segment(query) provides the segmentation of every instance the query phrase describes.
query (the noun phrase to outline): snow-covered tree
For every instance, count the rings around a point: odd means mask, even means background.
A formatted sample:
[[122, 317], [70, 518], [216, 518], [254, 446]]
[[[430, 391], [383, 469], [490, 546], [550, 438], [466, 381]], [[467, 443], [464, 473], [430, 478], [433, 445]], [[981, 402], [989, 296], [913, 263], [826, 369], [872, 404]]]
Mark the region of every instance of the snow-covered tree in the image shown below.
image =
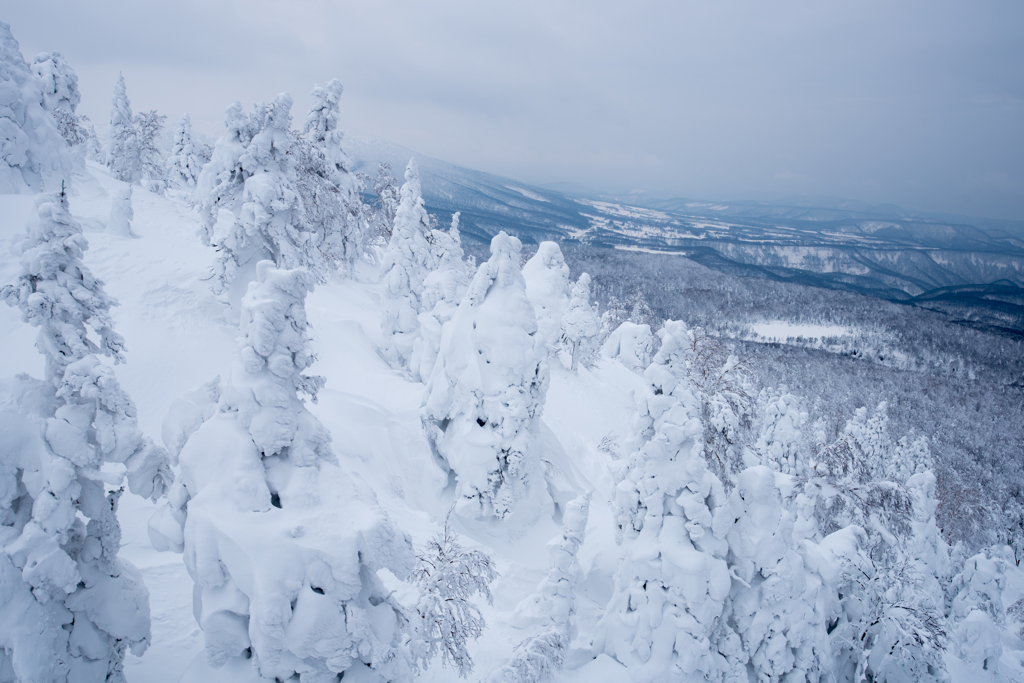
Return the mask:
[[90, 123], [86, 130], [86, 158], [91, 161], [102, 164], [105, 160], [105, 154], [103, 150], [103, 146], [100, 141], [96, 132], [94, 125]]
[[161, 152], [158, 148], [157, 142], [161, 134], [166, 117], [153, 110], [136, 114], [133, 119], [133, 124], [135, 129], [133, 154], [137, 157], [137, 166], [139, 170], [139, 178], [145, 186], [153, 192], [162, 193], [166, 188], [167, 179], [166, 174], [166, 163]]
[[[219, 294], [229, 294], [241, 268], [254, 268], [258, 261], [270, 258], [279, 268], [306, 268], [318, 279], [323, 279], [328, 271], [324, 257], [315, 247], [315, 234], [307, 228], [296, 177], [293, 138], [290, 129], [292, 98], [283, 92], [269, 105], [257, 104], [247, 116], [239, 103], [232, 104], [226, 111], [225, 134], [217, 142], [210, 161], [200, 173], [195, 195], [201, 219], [200, 235], [204, 243], [217, 249], [218, 255], [213, 274], [213, 290]], [[221, 208], [230, 210], [235, 218], [232, 222], [219, 221]]]
[[441, 344], [443, 326], [453, 317], [468, 288], [470, 273], [464, 260], [458, 225], [460, 213], [456, 212], [453, 216], [451, 226], [447, 232], [435, 229], [431, 233], [431, 248], [436, 267], [424, 280], [420, 302], [421, 312], [418, 316], [419, 333], [414, 342], [410, 363], [410, 369], [415, 379], [426, 382], [430, 378]]
[[177, 124], [175, 129], [172, 146], [167, 162], [167, 175], [170, 183], [185, 188], [194, 188], [202, 169], [203, 163], [197, 153], [196, 144], [193, 139], [192, 126], [188, 113], [182, 115]]
[[110, 214], [107, 225], [107, 231], [122, 237], [133, 237], [131, 222], [134, 216], [132, 204], [132, 189], [130, 185], [121, 189], [112, 197]]
[[309, 229], [315, 233], [313, 246], [322, 253], [329, 263], [347, 272], [364, 251], [367, 239], [367, 208], [361, 200], [363, 185], [361, 178], [348, 170], [349, 162], [341, 147], [344, 132], [339, 128], [340, 111], [338, 107], [343, 86], [336, 78], [323, 87], [316, 86], [312, 93], [313, 102], [306, 119], [302, 135], [297, 140], [297, 185], [303, 203], [305, 220]]
[[418, 315], [421, 311], [421, 296], [426, 278], [436, 266], [430, 242], [432, 235], [430, 221], [423, 204], [418, 167], [415, 160], [411, 158], [405, 173], [406, 182], [401, 189], [401, 201], [396, 213], [392, 235], [382, 262], [382, 293], [383, 303], [381, 348], [385, 359], [397, 371], [407, 371], [419, 329]]
[[549, 241], [540, 242], [537, 252], [523, 267], [523, 276], [526, 282], [527, 295], [534, 307], [538, 326], [538, 332], [550, 351], [557, 352], [558, 342], [561, 336], [561, 322], [569, 305], [569, 268], [557, 243]]
[[502, 231], [491, 240], [491, 258], [479, 268], [446, 331], [439, 358], [428, 384], [423, 413], [435, 451], [457, 477], [457, 513], [468, 519], [496, 517], [502, 520], [519, 509], [530, 521], [550, 509], [552, 504], [546, 491], [536, 437], [548, 382], [546, 351], [536, 332], [536, 322], [519, 266], [521, 242]]
[[1007, 573], [1013, 562], [1012, 552], [1008, 546], [989, 548], [965, 561], [963, 569], [953, 579], [949, 587], [951, 598], [948, 610], [950, 620], [955, 627], [953, 642], [953, 653], [977, 669], [999, 674], [999, 660], [1003, 652], [1002, 635], [1006, 622], [1006, 606], [1003, 601], [1003, 594], [1007, 586]]
[[129, 183], [136, 182], [141, 176], [141, 169], [139, 165], [139, 158], [136, 152], [137, 146], [134, 118], [126, 91], [126, 86], [123, 75], [119, 75], [112, 99], [106, 154], [106, 164], [115, 178]]
[[[0, 295], [10, 305], [20, 307], [23, 319], [40, 329], [37, 346], [46, 359], [46, 383], [23, 376], [0, 384], [0, 513], [3, 550], [0, 554], [0, 601], [4, 617], [0, 622], [0, 670], [8, 680], [39, 681], [76, 680], [123, 681], [122, 664], [127, 649], [140, 656], [149, 643], [148, 593], [136, 568], [118, 557], [121, 532], [115, 511], [124, 487], [106, 491], [113, 470], [102, 469], [105, 463], [121, 463], [132, 493], [155, 499], [165, 493], [170, 476], [167, 455], [137, 429], [135, 405], [119, 385], [111, 367], [99, 361], [96, 352], [122, 359], [122, 339], [111, 330], [108, 308], [114, 303], [80, 260], [87, 245], [62, 193], [39, 196], [26, 236], [17, 245], [23, 271], [17, 284], [4, 287]], [[87, 325], [100, 341], [91, 340]]]
[[0, 109], [0, 194], [27, 194], [60, 189], [63, 183], [71, 181], [72, 162], [67, 145], [49, 111], [44, 108], [43, 82], [31, 72], [7, 23], [0, 22], [0, 89], [4, 92], [3, 105]]
[[634, 681], [659, 681], [668, 679], [719, 680], [745, 670], [746, 662], [740, 638], [722, 618], [733, 581], [726, 561], [729, 545], [725, 537], [733, 518], [715, 513], [726, 501], [723, 485], [705, 466], [699, 390], [687, 376], [686, 364], [693, 354], [688, 331], [682, 322], [667, 321], [661, 331], [662, 346], [644, 375], [649, 387], [638, 399], [640, 433], [649, 435], [645, 444], [630, 457], [616, 492], [615, 510], [617, 526], [625, 544], [626, 559], [616, 577], [614, 594], [597, 628], [593, 651], [610, 655], [627, 666]]
[[654, 341], [650, 326], [645, 324], [639, 325], [628, 321], [624, 321], [614, 329], [604, 342], [600, 350], [601, 357], [618, 360], [628, 368], [641, 373], [650, 362], [653, 351]]
[[467, 649], [467, 642], [480, 638], [486, 625], [479, 609], [470, 599], [478, 594], [492, 604], [493, 598], [489, 587], [498, 575], [491, 558], [480, 550], [464, 550], [451, 526], [451, 513], [448, 514], [443, 531], [430, 541], [425, 552], [419, 555], [417, 565], [409, 578], [420, 590], [420, 596], [414, 608], [410, 612], [412, 624], [411, 648], [418, 665], [426, 665], [440, 652], [443, 665], [451, 665], [464, 679], [472, 671], [473, 663]]
[[594, 346], [600, 333], [600, 320], [590, 302], [590, 291], [591, 277], [586, 273], [582, 273], [573, 287], [569, 303], [561, 321], [561, 342], [569, 357], [571, 370], [576, 372], [580, 360], [590, 358], [595, 351]]
[[[735, 582], [729, 598], [724, 619], [739, 635], [750, 667], [759, 681], [793, 680], [813, 682], [829, 679], [832, 660], [827, 630], [833, 607], [831, 588], [819, 572], [806, 564], [798, 546], [794, 542], [794, 517], [782, 507], [782, 498], [772, 469], [756, 465], [740, 472], [728, 501], [719, 514], [734, 521], [726, 536], [729, 546], [727, 560]], [[731, 645], [732, 635], [724, 628], [711, 634], [712, 643], [719, 641], [724, 632], [726, 644]], [[720, 651], [727, 652], [728, 648], [717, 642]]]
[[808, 417], [799, 398], [783, 391], [781, 394], [769, 394], [763, 401], [763, 415], [755, 448], [767, 465], [776, 471], [797, 476], [806, 476], [806, 465], [804, 427]]
[[373, 208], [371, 232], [375, 232], [378, 237], [382, 239], [385, 244], [390, 241], [398, 208], [401, 201], [400, 191], [395, 179], [391, 173], [391, 165], [387, 162], [379, 162], [377, 176], [373, 180], [372, 186], [377, 199]]
[[69, 145], [76, 145], [86, 141], [87, 133], [75, 113], [81, 97], [78, 87], [78, 79], [76, 73], [59, 52], [45, 52], [36, 56], [31, 67], [32, 71], [42, 84], [43, 94], [43, 107], [51, 113], [59, 131]]
[[304, 301], [314, 282], [306, 271], [276, 269], [271, 261], [261, 261], [242, 303], [241, 337], [228, 382], [217, 392], [217, 409], [200, 414], [200, 426], [193, 425], [179, 456], [181, 471], [164, 507], [150, 521], [150, 535], [157, 548], [184, 550], [184, 561], [195, 583], [195, 615], [203, 631], [208, 662], [213, 668], [248, 658], [263, 678], [284, 680], [334, 680], [340, 677], [369, 680], [410, 680], [412, 663], [403, 645], [404, 612], [381, 583], [376, 571], [386, 568], [401, 579], [414, 567], [410, 540], [396, 530], [364, 481], [339, 469], [330, 447], [330, 434], [305, 406], [299, 393], [315, 396], [324, 379], [303, 374], [315, 358], [309, 347]]
[[590, 494], [586, 493], [569, 502], [565, 508], [562, 537], [558, 545], [552, 548], [548, 574], [542, 581], [537, 592], [518, 605], [514, 618], [521, 623], [525, 621], [540, 622], [542, 632], [518, 645], [511, 660], [492, 674], [488, 680], [492, 683], [526, 683], [545, 680], [562, 668], [569, 645], [577, 635], [576, 614], [576, 592], [582, 573], [577, 557], [584, 540], [589, 511]]

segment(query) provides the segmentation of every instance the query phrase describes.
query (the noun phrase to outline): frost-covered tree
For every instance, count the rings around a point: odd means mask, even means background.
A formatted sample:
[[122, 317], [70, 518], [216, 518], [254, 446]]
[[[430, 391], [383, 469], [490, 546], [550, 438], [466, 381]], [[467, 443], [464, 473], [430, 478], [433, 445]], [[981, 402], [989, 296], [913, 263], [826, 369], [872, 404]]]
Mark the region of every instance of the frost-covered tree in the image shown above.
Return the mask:
[[119, 75], [112, 98], [106, 153], [106, 164], [114, 177], [125, 182], [135, 182], [142, 176], [137, 153], [136, 133], [133, 114], [126, 91], [126, 86], [123, 75]]
[[576, 592], [582, 573], [577, 557], [584, 540], [589, 511], [590, 493], [576, 497], [565, 506], [562, 537], [557, 546], [552, 548], [548, 572], [535, 593], [517, 606], [515, 618], [521, 622], [525, 620], [539, 621], [542, 629], [541, 633], [519, 644], [511, 660], [492, 674], [488, 680], [492, 683], [527, 683], [545, 680], [562, 668], [569, 645], [576, 636]]
[[120, 387], [111, 367], [99, 361], [96, 352], [122, 359], [123, 343], [111, 327], [108, 309], [114, 303], [80, 260], [87, 245], [77, 222], [69, 214], [66, 194], [40, 195], [25, 237], [16, 244], [23, 270], [17, 284], [4, 287], [0, 295], [10, 305], [20, 307], [23, 319], [39, 329], [37, 346], [46, 359], [46, 383], [23, 376], [0, 384], [0, 532], [4, 536], [0, 559], [0, 600], [2, 604], [0, 669], [6, 680], [41, 681], [74, 680], [123, 681], [123, 660], [127, 649], [140, 656], [149, 643], [148, 593], [136, 568], [119, 558], [120, 528], [115, 511], [124, 487], [106, 491], [113, 470], [103, 468], [106, 463], [122, 464], [131, 492], [155, 499], [165, 493], [170, 476], [166, 452], [144, 437], [137, 427], [135, 405]]
[[571, 370], [575, 372], [581, 359], [588, 360], [595, 351], [594, 347], [600, 332], [600, 320], [590, 302], [590, 291], [591, 277], [586, 273], [582, 273], [573, 287], [569, 303], [561, 321], [561, 342], [569, 357]]
[[31, 67], [32, 71], [42, 84], [43, 96], [43, 107], [50, 112], [61, 134], [69, 145], [76, 145], [86, 141], [87, 134], [75, 112], [81, 98], [78, 86], [77, 74], [59, 52], [45, 52], [36, 56]]
[[313, 101], [305, 122], [303, 134], [296, 139], [297, 157], [297, 186], [303, 203], [305, 222], [314, 235], [312, 248], [316, 248], [331, 265], [348, 273], [355, 261], [361, 257], [365, 249], [367, 237], [367, 208], [361, 200], [363, 185], [361, 178], [348, 170], [349, 162], [341, 147], [344, 132], [339, 127], [340, 114], [339, 105], [342, 88], [341, 82], [334, 78], [324, 87], [315, 87], [312, 93]]
[[948, 608], [950, 621], [955, 628], [952, 651], [955, 655], [980, 670], [999, 674], [999, 660], [1003, 651], [1003, 633], [1006, 623], [1006, 607], [1003, 601], [1003, 594], [1007, 586], [1008, 571], [1013, 565], [1012, 551], [1006, 546], [989, 548], [965, 561], [962, 571], [955, 576], [948, 588], [951, 598]]
[[[727, 561], [735, 579], [724, 618], [740, 637], [745, 655], [758, 681], [794, 680], [813, 682], [830, 679], [832, 658], [827, 630], [833, 607], [831, 588], [817, 570], [807, 565], [794, 538], [794, 516], [784, 509], [774, 472], [763, 465], [742, 470], [720, 515], [734, 521], [726, 536], [729, 546]], [[722, 652], [728, 653], [733, 636], [723, 627], [710, 636]], [[726, 647], [720, 642], [724, 633]]]
[[733, 518], [715, 513], [726, 501], [724, 487], [705, 464], [699, 390], [687, 375], [687, 364], [693, 356], [687, 328], [681, 322], [667, 321], [661, 331], [662, 346], [644, 374], [648, 387], [638, 399], [638, 429], [647, 442], [629, 458], [616, 492], [615, 511], [618, 532], [625, 545], [626, 559], [616, 577], [614, 594], [597, 628], [593, 651], [608, 654], [629, 667], [632, 678], [639, 681], [682, 680], [719, 680], [745, 670], [745, 659], [740, 638], [722, 618], [733, 582], [726, 561], [729, 545], [725, 537]]
[[175, 129], [172, 146], [167, 162], [167, 175], [170, 183], [184, 188], [194, 188], [202, 169], [203, 163], [197, 153], [196, 144], [193, 139], [192, 126], [188, 113], [182, 115], [177, 124]]
[[544, 485], [537, 435], [548, 379], [546, 351], [536, 332], [536, 322], [519, 266], [521, 242], [502, 231], [491, 240], [491, 258], [479, 268], [446, 331], [437, 363], [428, 384], [423, 413], [429, 437], [440, 457], [457, 478], [456, 512], [466, 518], [506, 518], [517, 510], [523, 512], [519, 517], [529, 522], [550, 509], [552, 503]]
[[132, 204], [132, 190], [130, 185], [121, 189], [112, 197], [110, 214], [107, 225], [107, 231], [122, 237], [133, 237], [131, 222], [134, 216]]
[[[271, 261], [262, 261], [243, 301], [239, 349], [224, 387], [212, 392], [217, 398], [216, 408], [176, 430], [165, 425], [165, 433], [189, 433], [179, 455], [181, 471], [165, 504], [150, 522], [150, 536], [157, 548], [183, 550], [185, 563], [195, 583], [195, 615], [203, 631], [208, 662], [215, 667], [249, 658], [261, 677], [282, 680], [335, 680], [340, 677], [368, 680], [411, 680], [411, 661], [403, 645], [404, 612], [381, 583], [376, 571], [386, 568], [402, 579], [414, 566], [410, 540], [396, 530], [365, 482], [334, 465], [328, 430], [308, 411], [298, 394], [315, 395], [324, 379], [303, 374], [315, 358], [309, 347], [304, 301], [314, 282], [306, 271], [275, 269]], [[205, 403], [211, 401], [211, 386], [204, 388]]]
[[421, 311], [421, 296], [426, 278], [436, 265], [431, 247], [432, 231], [429, 218], [423, 204], [418, 167], [415, 160], [411, 158], [405, 173], [406, 181], [401, 190], [401, 201], [396, 213], [392, 234], [382, 262], [382, 295], [383, 301], [381, 349], [385, 359], [396, 371], [407, 371], [419, 329], [418, 315]]
[[0, 109], [0, 194], [28, 194], [59, 189], [64, 182], [71, 182], [72, 161], [67, 145], [49, 111], [44, 108], [43, 82], [30, 71], [8, 24], [0, 22], [0, 89], [4, 92], [3, 105]]
[[523, 276], [526, 282], [527, 295], [534, 307], [538, 326], [538, 332], [550, 351], [557, 352], [557, 345], [561, 335], [561, 321], [569, 305], [569, 268], [557, 243], [549, 241], [540, 242], [537, 252], [523, 267]]
[[491, 558], [481, 550], [464, 550], [451, 526], [451, 513], [449, 513], [442, 532], [431, 539], [425, 551], [417, 556], [418, 562], [409, 579], [421, 590], [415, 607], [410, 612], [412, 625], [411, 648], [418, 665], [427, 665], [440, 652], [443, 665], [452, 665], [464, 679], [473, 670], [473, 662], [467, 650], [468, 641], [477, 639], [481, 636], [486, 625], [480, 610], [471, 600], [476, 593], [492, 604], [493, 598], [489, 586], [498, 576]]
[[804, 427], [808, 419], [808, 415], [802, 408], [802, 403], [799, 398], [783, 391], [781, 394], [769, 394], [763, 398], [763, 415], [760, 427], [760, 432], [755, 447], [767, 465], [776, 471], [791, 475], [806, 476], [806, 467]]
[[379, 162], [378, 171], [372, 185], [374, 193], [377, 198], [373, 208], [372, 221], [373, 228], [371, 229], [385, 244], [390, 241], [394, 225], [395, 218], [401, 199], [400, 191], [391, 172], [391, 165], [387, 162]]
[[947, 580], [950, 559], [935, 522], [935, 477], [930, 471], [921, 471], [903, 482], [885, 480], [896, 451], [888, 438], [884, 404], [872, 416], [860, 409], [830, 444], [816, 447], [804, 488], [804, 518], [812, 508], [822, 545], [837, 557], [838, 576], [833, 582], [839, 607], [830, 635], [835, 662], [834, 675], [837, 681], [941, 681], [947, 678], [942, 653], [947, 635], [941, 587]]
[[[247, 116], [239, 103], [232, 104], [226, 111], [225, 135], [218, 139], [210, 161], [200, 173], [195, 195], [201, 219], [200, 235], [204, 243], [217, 249], [218, 255], [213, 271], [213, 288], [215, 293], [229, 295], [241, 268], [253, 269], [258, 261], [269, 258], [280, 268], [305, 268], [318, 279], [323, 279], [328, 271], [323, 255], [314, 248], [315, 234], [307, 228], [296, 176], [293, 139], [290, 129], [292, 98], [283, 92], [269, 105], [257, 104]], [[233, 221], [220, 221], [221, 209], [231, 210]]]
[[91, 161], [102, 164], [105, 160], [105, 154], [103, 150], [103, 146], [100, 141], [96, 132], [94, 125], [90, 123], [86, 131], [86, 158]]
[[161, 134], [166, 117], [153, 110], [136, 114], [133, 119], [133, 124], [135, 129], [133, 154], [137, 157], [137, 166], [139, 170], [139, 178], [147, 188], [154, 192], [161, 193], [166, 189], [166, 162], [157, 146], [157, 142]]
[[420, 303], [421, 312], [418, 316], [419, 333], [414, 342], [410, 363], [410, 371], [416, 379], [426, 382], [430, 378], [441, 344], [443, 326], [451, 320], [468, 289], [470, 273], [463, 256], [458, 225], [460, 213], [456, 212], [453, 216], [451, 226], [447, 232], [435, 229], [431, 233], [431, 248], [436, 267], [424, 280]]
[[601, 346], [600, 353], [602, 357], [619, 360], [623, 365], [632, 370], [642, 372], [650, 362], [654, 346], [654, 339], [649, 325], [639, 325], [626, 320], [613, 330]]

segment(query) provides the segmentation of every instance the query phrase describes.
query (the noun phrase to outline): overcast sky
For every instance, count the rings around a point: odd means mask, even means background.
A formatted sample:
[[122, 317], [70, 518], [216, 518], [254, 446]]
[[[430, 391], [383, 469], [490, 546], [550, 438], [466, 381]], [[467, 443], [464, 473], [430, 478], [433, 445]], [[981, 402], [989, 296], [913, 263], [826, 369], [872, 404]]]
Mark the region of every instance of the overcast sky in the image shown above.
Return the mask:
[[539, 184], [569, 182], [612, 191], [641, 190], [707, 199], [774, 199], [799, 195], [829, 195], [928, 210], [1024, 220], [1024, 3], [1017, 0], [706, 1], [688, 2], [519, 0], [515, 2], [396, 0], [335, 1], [319, 0], [133, 0], [0, 0], [3, 13], [28, 60], [41, 50], [60, 50], [80, 75], [82, 111], [99, 123], [108, 120], [110, 95], [118, 72], [123, 72], [134, 111], [156, 108], [173, 122], [186, 110], [200, 129], [217, 135], [226, 106], [237, 99], [247, 106], [286, 90], [296, 98], [295, 117], [303, 115], [312, 85], [337, 77], [346, 85], [341, 110], [347, 132], [388, 140], [454, 163]]

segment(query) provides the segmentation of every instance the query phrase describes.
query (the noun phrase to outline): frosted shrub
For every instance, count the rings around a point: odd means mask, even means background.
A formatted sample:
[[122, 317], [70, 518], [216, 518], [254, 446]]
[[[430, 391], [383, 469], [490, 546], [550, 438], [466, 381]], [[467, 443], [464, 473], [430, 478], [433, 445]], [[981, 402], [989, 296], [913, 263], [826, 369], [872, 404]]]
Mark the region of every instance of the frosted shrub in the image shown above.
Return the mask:
[[530, 521], [551, 508], [552, 503], [545, 487], [536, 437], [548, 381], [546, 350], [536, 334], [536, 322], [519, 267], [520, 241], [501, 232], [491, 240], [491, 258], [479, 267], [466, 295], [446, 330], [439, 357], [428, 385], [423, 412], [429, 436], [439, 456], [458, 478], [456, 513], [471, 519], [495, 517], [502, 519], [519, 509]]
[[412, 644], [414, 656], [425, 666], [440, 652], [443, 664], [453, 666], [464, 679], [473, 670], [473, 662], [467, 650], [467, 643], [480, 637], [486, 624], [478, 607], [470, 601], [477, 593], [491, 603], [493, 599], [489, 586], [498, 576], [490, 557], [478, 550], [467, 551], [463, 548], [450, 524], [450, 512], [443, 531], [430, 541], [425, 552], [419, 555], [417, 565], [409, 578], [420, 590], [420, 596], [412, 613], [414, 635]]

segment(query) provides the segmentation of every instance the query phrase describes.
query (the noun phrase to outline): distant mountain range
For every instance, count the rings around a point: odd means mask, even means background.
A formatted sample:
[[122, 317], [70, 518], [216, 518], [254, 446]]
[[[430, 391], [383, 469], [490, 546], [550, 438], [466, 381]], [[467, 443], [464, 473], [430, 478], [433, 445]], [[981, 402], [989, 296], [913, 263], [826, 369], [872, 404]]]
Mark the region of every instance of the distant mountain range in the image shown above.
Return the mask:
[[634, 193], [626, 195], [591, 193], [576, 187], [539, 187], [488, 173], [466, 169], [393, 144], [349, 136], [344, 142], [354, 170], [374, 176], [379, 162], [388, 162], [400, 184], [408, 158], [415, 156], [420, 166], [426, 208], [446, 221], [454, 211], [461, 211], [460, 227], [465, 237], [485, 242], [502, 229], [530, 243], [545, 240], [574, 241], [600, 247], [678, 254], [722, 272], [855, 292], [944, 312], [954, 322], [1016, 335], [1024, 333], [1024, 222], [1001, 221], [908, 211], [893, 205], [872, 206], [860, 202], [828, 198], [801, 198], [779, 203], [751, 201], [711, 202]]

